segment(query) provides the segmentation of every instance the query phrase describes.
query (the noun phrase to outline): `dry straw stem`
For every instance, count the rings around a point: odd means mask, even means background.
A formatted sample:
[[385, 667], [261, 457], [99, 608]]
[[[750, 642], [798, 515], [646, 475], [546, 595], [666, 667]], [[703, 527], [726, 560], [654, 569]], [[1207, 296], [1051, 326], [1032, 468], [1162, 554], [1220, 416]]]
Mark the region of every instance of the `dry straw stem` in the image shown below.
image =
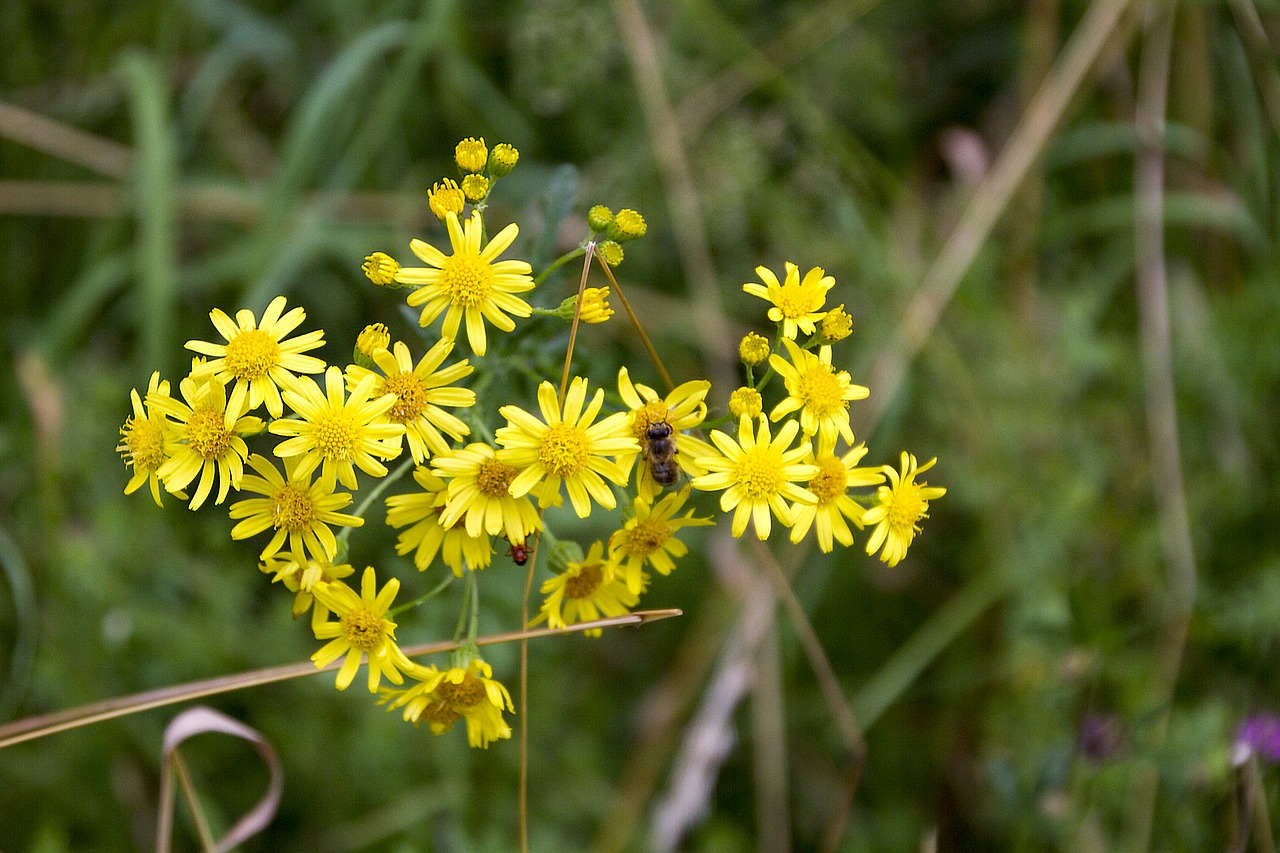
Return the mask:
[[[872, 368], [870, 385], [877, 390], [854, 429], [861, 434], [872, 432], [901, 385], [910, 364], [926, 342], [990, 232], [1047, 143], [1089, 71], [1117, 32], [1117, 25], [1131, 0], [1094, 0], [1044, 82], [1040, 86], [992, 169], [987, 173], [904, 314], [897, 338]], [[918, 676], [933, 658], [1004, 593], [1010, 578], [991, 573], [973, 580], [916, 632], [856, 696], [851, 719], [870, 725]], [[652, 40], [643, 17], [633, 0], [615, 0], [614, 7], [628, 37], [642, 103], [658, 117], [649, 123], [669, 183], [678, 182], [681, 162], [677, 125], [660, 121], [666, 102], [656, 70], [644, 63], [653, 55]], [[645, 785], [655, 785], [659, 763], [651, 754], [658, 744], [669, 743], [679, 715], [672, 714], [666, 725], [653, 728], [636, 747], [623, 777], [636, 780], [627, 787], [633, 799], [643, 795]], [[749, 630], [745, 610], [722, 652], [718, 674], [712, 676], [712, 687], [725, 677], [724, 668], [750, 654], [757, 632]], [[634, 824], [614, 826], [601, 840], [601, 849], [619, 849], [631, 835]], [[637, 809], [614, 809], [614, 817], [638, 819]], [[682, 752], [675, 759], [677, 767], [691, 758]], [[830, 850], [839, 841], [829, 836], [823, 841]], [[796, 625], [808, 622], [802, 612]]]
[[974, 192], [959, 221], [926, 274], [906, 310], [895, 340], [884, 348], [871, 369], [869, 385], [874, 391], [854, 424], [855, 433], [866, 435], [873, 431], [900, 388], [911, 363], [920, 352], [1000, 216], [1004, 213], [1013, 195], [1042, 152], [1088, 72], [1109, 41], [1120, 18], [1133, 0], [1095, 0], [1087, 10], [1048, 77], [1043, 82], [994, 164]]
[[[342, 664], [338, 662], [319, 670], [311, 661], [272, 667], [152, 690], [14, 722], [0, 727], [0, 748], [86, 725], [181, 702], [334, 670]], [[484, 646], [551, 636], [558, 636], [599, 628], [634, 626], [682, 615], [679, 609], [655, 609], [576, 624], [562, 629], [545, 628], [489, 635], [477, 638], [474, 644]], [[459, 647], [460, 643], [448, 641], [407, 646], [402, 650], [410, 658], [452, 651]]]
[[[1146, 417], [1150, 443], [1152, 475], [1168, 589], [1156, 669], [1146, 706], [1161, 710], [1152, 727], [1152, 749], [1158, 750], [1168, 728], [1170, 709], [1185, 649], [1187, 634], [1196, 593], [1196, 568], [1180, 458], [1174, 385], [1163, 224], [1165, 170], [1163, 144], [1173, 26], [1173, 8], [1153, 3], [1140, 58], [1135, 123], [1138, 142], [1135, 165], [1135, 252], [1139, 342], [1143, 362]], [[1158, 786], [1158, 772], [1154, 764], [1143, 763], [1132, 780], [1126, 850], [1143, 851], [1149, 848]]]

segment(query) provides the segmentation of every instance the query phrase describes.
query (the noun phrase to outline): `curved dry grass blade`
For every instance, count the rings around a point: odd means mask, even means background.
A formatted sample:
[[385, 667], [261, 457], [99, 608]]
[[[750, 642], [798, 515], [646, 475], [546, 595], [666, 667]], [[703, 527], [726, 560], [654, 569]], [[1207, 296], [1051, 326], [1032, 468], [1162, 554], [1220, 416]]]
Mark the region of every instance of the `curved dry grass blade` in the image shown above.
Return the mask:
[[[319, 670], [309, 661], [267, 668], [161, 688], [17, 721], [0, 727], [0, 748], [86, 725], [181, 702], [338, 669], [341, 661]], [[484, 646], [549, 636], [570, 634], [593, 629], [640, 625], [683, 614], [679, 609], [658, 609], [635, 612], [621, 616], [580, 623], [561, 629], [544, 628], [496, 634], [478, 638], [475, 644]], [[459, 644], [448, 641], [407, 646], [402, 651], [411, 658], [455, 650]]]
[[[161, 809], [157, 826], [156, 850], [160, 853], [168, 853], [172, 824], [172, 768], [181, 766], [177, 748], [183, 741], [195, 735], [210, 732], [226, 734], [245, 740], [258, 752], [267, 766], [269, 774], [268, 788], [260, 800], [238, 820], [221, 840], [212, 845], [212, 849], [220, 853], [231, 849], [264, 829], [274, 817], [280, 801], [283, 779], [281, 764], [276, 752], [268, 740], [258, 731], [226, 715], [207, 707], [198, 706], [179, 713], [166, 727], [162, 741]], [[200, 814], [192, 794], [188, 792], [192, 814]]]

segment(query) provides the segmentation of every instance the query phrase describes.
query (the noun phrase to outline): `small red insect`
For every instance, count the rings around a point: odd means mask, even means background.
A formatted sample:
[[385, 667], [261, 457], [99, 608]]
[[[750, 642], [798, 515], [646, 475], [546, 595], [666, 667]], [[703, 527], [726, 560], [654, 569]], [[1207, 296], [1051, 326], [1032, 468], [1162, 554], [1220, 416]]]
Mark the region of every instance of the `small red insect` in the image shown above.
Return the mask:
[[526, 564], [528, 560], [527, 540], [522, 540], [518, 543], [512, 542], [507, 554], [517, 566], [522, 566]]

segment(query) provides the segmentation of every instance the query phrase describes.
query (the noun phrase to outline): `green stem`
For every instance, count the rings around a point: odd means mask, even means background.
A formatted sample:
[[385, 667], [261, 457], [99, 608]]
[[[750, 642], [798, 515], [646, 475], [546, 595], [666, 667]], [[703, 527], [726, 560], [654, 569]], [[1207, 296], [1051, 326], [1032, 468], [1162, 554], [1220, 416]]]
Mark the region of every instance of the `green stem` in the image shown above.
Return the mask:
[[[469, 609], [474, 609], [473, 605], [475, 601], [474, 589], [475, 585], [474, 573], [468, 569], [464, 569], [465, 585], [462, 605], [454, 635], [454, 643], [462, 643], [463, 634], [469, 623], [468, 616]], [[474, 615], [470, 621], [474, 624]], [[474, 633], [469, 639], [474, 640]]]
[[583, 245], [563, 255], [554, 261], [534, 279], [535, 285], [540, 285], [553, 272], [561, 266], [570, 261], [582, 256], [587, 251]]
[[[364, 518], [371, 504], [393, 483], [402, 477], [414, 464], [411, 456], [398, 467], [381, 480], [369, 493], [354, 512], [357, 517]], [[352, 531], [356, 528], [348, 527], [342, 530], [338, 536], [339, 543], [344, 546], [349, 542]]]
[[429, 600], [436, 596], [453, 583], [455, 576], [451, 573], [447, 573], [442, 581], [435, 587], [423, 595], [413, 600], [396, 607], [388, 612], [388, 617], [394, 617], [398, 614], [419, 606]]

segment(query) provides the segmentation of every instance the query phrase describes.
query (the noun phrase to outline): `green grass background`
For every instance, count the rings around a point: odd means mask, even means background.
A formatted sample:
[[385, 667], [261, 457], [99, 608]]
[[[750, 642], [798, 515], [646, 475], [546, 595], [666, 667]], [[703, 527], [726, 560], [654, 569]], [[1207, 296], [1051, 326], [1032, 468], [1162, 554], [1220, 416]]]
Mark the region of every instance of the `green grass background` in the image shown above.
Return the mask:
[[[542, 264], [585, 235], [582, 214], [593, 203], [640, 209], [650, 226], [618, 272], [678, 382], [707, 374], [730, 341], [706, 341], [689, 293], [707, 280], [733, 334], [761, 327], [761, 304], [740, 291], [757, 264], [825, 267], [856, 326], [836, 358], [861, 383], [898, 338], [905, 310], [975, 190], [962, 165], [994, 161], [1089, 4], [1076, 0], [649, 3], [633, 27], [630, 2], [77, 2], [0, 4], [0, 101], [58, 122], [28, 139], [7, 113], [0, 125], [0, 563], [0, 719], [12, 719], [172, 683], [307, 658], [316, 644], [256, 567], [256, 542], [232, 543], [224, 507], [157, 509], [145, 494], [122, 495], [128, 474], [114, 450], [132, 387], [186, 370], [185, 340], [213, 336], [208, 310], [260, 309], [281, 292], [327, 334], [326, 359], [344, 364], [355, 333], [375, 320], [412, 336], [400, 297], [369, 286], [358, 266], [375, 249], [409, 260], [408, 238], [442, 239], [423, 192], [452, 170], [452, 145], [469, 134], [516, 144], [522, 159], [490, 209], [490, 223], [520, 223], [514, 255]], [[1227, 756], [1239, 720], [1279, 707], [1280, 405], [1280, 145], [1280, 6], [1235, 0], [1175, 5], [1165, 151], [1165, 247], [1177, 423], [1198, 589], [1171, 703], [1164, 701], [1170, 598], [1148, 427], [1135, 281], [1135, 111], [1147, 17], [1130, 8], [974, 262], [869, 434], [870, 462], [895, 462], [899, 448], [941, 460], [928, 481], [947, 487], [905, 563], [891, 570], [855, 549], [805, 553], [793, 583], [867, 737], [867, 764], [845, 829], [825, 843], [848, 767], [832, 718], [785, 614], [766, 638], [755, 688], [733, 717], [735, 740], [715, 778], [708, 816], [684, 838], [686, 850], [1218, 850], [1243, 841], [1240, 781]], [[705, 556], [717, 538], [697, 533], [678, 572], [654, 582], [643, 604], [684, 608], [684, 617], [595, 639], [540, 640], [531, 647], [530, 818], [533, 850], [645, 850], [651, 812], [742, 604]], [[270, 829], [243, 850], [514, 850], [517, 750], [513, 741], [469, 751], [460, 732], [433, 738], [319, 676], [218, 698], [209, 703], [264, 732], [284, 760], [284, 802]], [[127, 850], [150, 846], [166, 708], [0, 750], [0, 850]], [[254, 801], [266, 776], [249, 748], [210, 737], [191, 742], [190, 761], [219, 828]], [[581, 369], [603, 384], [625, 362], [639, 381], [658, 382], [622, 318], [583, 331]], [[515, 628], [524, 575], [500, 559], [481, 576], [485, 632]], [[353, 561], [386, 567], [419, 593], [435, 582], [392, 556], [393, 536], [374, 524], [354, 537]], [[449, 636], [456, 591], [399, 629], [406, 643]], [[671, 114], [646, 118], [651, 90], [628, 56], [651, 38]], [[1101, 717], [1116, 735], [1105, 757], [1080, 751], [1081, 726]], [[513, 371], [496, 400], [531, 405], [528, 383]], [[567, 270], [549, 280], [539, 304], [555, 305], [577, 281]], [[495, 674], [515, 689], [516, 650], [494, 649]], [[1280, 779], [1262, 767], [1264, 821], [1274, 814]], [[562, 337], [522, 356], [553, 372]], [[689, 183], [670, 168], [671, 139], [688, 161]], [[189, 823], [180, 818], [176, 849], [196, 849]]]

